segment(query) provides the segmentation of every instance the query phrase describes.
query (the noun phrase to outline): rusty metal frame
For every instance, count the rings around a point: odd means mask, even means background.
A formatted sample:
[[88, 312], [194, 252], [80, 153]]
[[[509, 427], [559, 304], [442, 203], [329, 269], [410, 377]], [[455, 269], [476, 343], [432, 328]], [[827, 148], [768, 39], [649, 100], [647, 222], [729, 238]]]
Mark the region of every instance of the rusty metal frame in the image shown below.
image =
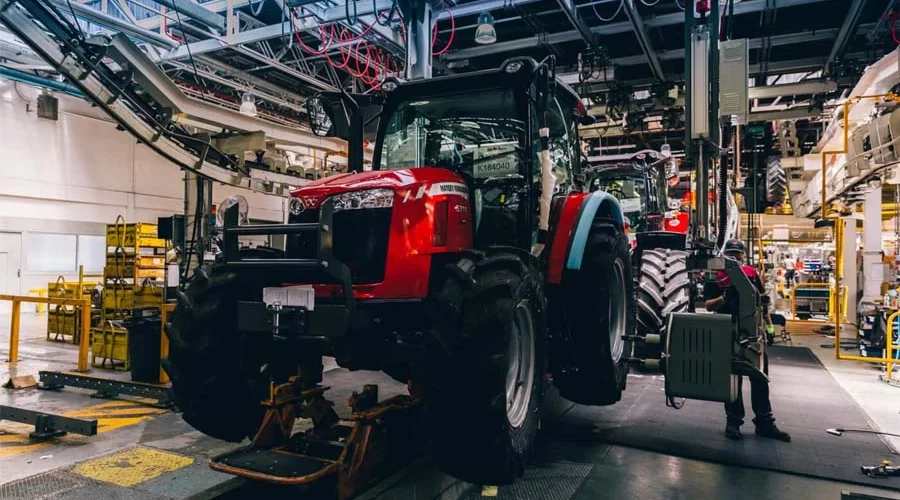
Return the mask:
[[[323, 397], [328, 387], [305, 388], [301, 377], [291, 377], [288, 383], [270, 386], [270, 398], [262, 403], [267, 409], [261, 425], [250, 445], [211, 458], [209, 466], [214, 470], [259, 481], [283, 485], [306, 485], [335, 474], [337, 475], [337, 495], [340, 500], [348, 499], [359, 493], [377, 474], [379, 466], [390, 458], [379, 441], [385, 439], [385, 433], [379, 432], [385, 424], [385, 418], [393, 414], [413, 411], [422, 405], [421, 398], [402, 395], [394, 396], [379, 403], [377, 385], [366, 385], [361, 393], [354, 392], [349, 402], [353, 412], [351, 421], [340, 420], [332, 408], [333, 404]], [[309, 458], [326, 463], [321, 469], [303, 476], [287, 477], [264, 473], [222, 463], [223, 459], [249, 451], [267, 449], [282, 454]], [[299, 439], [327, 437], [339, 430], [349, 432], [343, 449], [336, 460], [293, 452], [287, 446], [292, 437], [291, 433], [296, 417], [312, 418], [314, 427]], [[413, 447], [420, 443], [410, 443]]]

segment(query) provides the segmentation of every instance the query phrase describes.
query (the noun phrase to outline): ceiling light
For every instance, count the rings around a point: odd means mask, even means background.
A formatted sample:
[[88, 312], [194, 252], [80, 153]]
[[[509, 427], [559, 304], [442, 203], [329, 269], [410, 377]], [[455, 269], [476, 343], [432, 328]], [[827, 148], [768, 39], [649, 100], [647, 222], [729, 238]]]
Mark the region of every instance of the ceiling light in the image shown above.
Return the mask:
[[257, 117], [257, 108], [255, 103], [255, 99], [254, 95], [250, 92], [245, 92], [242, 96], [242, 100], [240, 108], [240, 113], [253, 117]]
[[494, 17], [488, 12], [482, 12], [478, 18], [477, 27], [474, 41], [479, 44], [490, 44], [497, 41], [497, 35], [494, 26]]

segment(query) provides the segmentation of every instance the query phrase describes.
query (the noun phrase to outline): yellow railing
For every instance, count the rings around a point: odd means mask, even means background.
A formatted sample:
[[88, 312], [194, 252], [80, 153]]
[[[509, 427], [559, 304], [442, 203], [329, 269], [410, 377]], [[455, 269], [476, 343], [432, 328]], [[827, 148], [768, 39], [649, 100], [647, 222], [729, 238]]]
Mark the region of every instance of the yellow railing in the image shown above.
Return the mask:
[[878, 358], [853, 355], [846, 355], [841, 352], [840, 335], [840, 329], [835, 329], [835, 345], [836, 359], [845, 360], [862, 361], [876, 363], [886, 363], [886, 375], [885, 380], [890, 380], [892, 373], [893, 365], [897, 364], [897, 360], [893, 359], [893, 353], [894, 347], [893, 343], [894, 325], [898, 316], [900, 316], [900, 311], [892, 313], [888, 318], [885, 335], [885, 356]]
[[0, 295], [0, 300], [12, 301], [12, 310], [10, 331], [9, 362], [18, 362], [20, 316], [22, 303], [52, 304], [81, 306], [81, 317], [79, 347], [77, 367], [77, 371], [84, 372], [89, 371], [88, 366], [89, 335], [91, 319], [91, 304], [90, 299], [57, 298], [4, 295]]

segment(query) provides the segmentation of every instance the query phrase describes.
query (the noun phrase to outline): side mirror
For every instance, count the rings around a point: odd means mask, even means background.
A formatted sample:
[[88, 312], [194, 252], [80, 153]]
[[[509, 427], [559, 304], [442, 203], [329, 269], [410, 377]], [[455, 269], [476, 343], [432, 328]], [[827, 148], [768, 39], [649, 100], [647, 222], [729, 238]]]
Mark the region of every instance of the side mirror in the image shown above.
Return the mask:
[[306, 103], [307, 111], [310, 127], [314, 134], [321, 137], [327, 137], [336, 136], [335, 125], [333, 118], [336, 104], [338, 108], [343, 108], [343, 103], [338, 99], [337, 101], [329, 96], [322, 94], [318, 94], [308, 98]]
[[579, 124], [582, 126], [589, 126], [594, 124], [598, 121], [597, 120], [595, 116], [588, 114], [584, 114], [586, 115], [581, 116], [579, 120]]

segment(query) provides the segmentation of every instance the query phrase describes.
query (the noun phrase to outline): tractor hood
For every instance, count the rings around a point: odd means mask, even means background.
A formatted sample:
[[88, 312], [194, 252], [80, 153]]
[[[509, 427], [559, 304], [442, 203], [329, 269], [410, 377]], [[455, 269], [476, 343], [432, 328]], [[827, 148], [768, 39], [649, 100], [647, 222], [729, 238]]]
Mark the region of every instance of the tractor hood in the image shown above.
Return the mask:
[[435, 183], [456, 183], [465, 184], [464, 179], [446, 168], [426, 167], [412, 169], [394, 170], [383, 170], [341, 174], [321, 179], [305, 185], [291, 193], [293, 197], [299, 197], [307, 208], [316, 208], [329, 196], [346, 192], [383, 188], [393, 189], [395, 191], [408, 191], [414, 187], [422, 186], [426, 188]]

